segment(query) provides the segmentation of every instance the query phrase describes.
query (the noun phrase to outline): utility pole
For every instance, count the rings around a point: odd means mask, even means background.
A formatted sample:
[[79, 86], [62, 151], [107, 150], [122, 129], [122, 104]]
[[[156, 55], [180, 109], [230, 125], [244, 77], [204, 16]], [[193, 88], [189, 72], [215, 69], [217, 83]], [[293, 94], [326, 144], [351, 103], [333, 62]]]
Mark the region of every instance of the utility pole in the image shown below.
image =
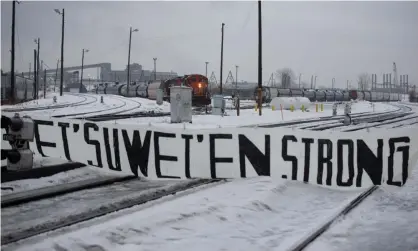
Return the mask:
[[36, 89], [35, 96], [36, 94], [36, 99], [38, 99], [40, 81], [39, 77], [40, 67], [40, 38], [36, 38], [38, 39], [34, 39], [34, 41], [37, 45], [37, 50], [36, 67], [36, 77], [35, 75], [36, 81]]
[[82, 90], [83, 77], [84, 63], [84, 54], [90, 51], [87, 49], [82, 49], [82, 58], [81, 73], [81, 77], [79, 91], [81, 94]]
[[207, 71], [209, 62], [205, 62], [206, 66], [206, 71], [205, 75], [207, 78]]
[[54, 84], [54, 93], [56, 90], [56, 84], [58, 71], [59, 63], [60, 60], [58, 58], [57, 63], [56, 70]]
[[314, 85], [315, 90], [316, 88], [316, 82], [317, 76], [315, 74]]
[[34, 83], [33, 90], [34, 90], [33, 94], [33, 98], [36, 99], [37, 99], [36, 93], [37, 91], [37, 81], [36, 77], [37, 71], [37, 51], [38, 50], [34, 49]]
[[335, 78], [332, 78], [332, 89], [334, 89], [335, 82]]
[[299, 90], [301, 87], [301, 76], [302, 74], [300, 72], [299, 77]]
[[29, 75], [28, 77], [30, 80], [31, 76], [31, 63], [29, 63]]
[[154, 62], [154, 80], [157, 80], [156, 69], [156, 64], [157, 58], [153, 58]]
[[258, 28], [259, 32], [258, 37], [258, 63], [258, 98], [259, 106], [258, 104], [259, 116], [263, 115], [262, 114], [262, 25], [261, 6], [261, 0], [258, 0]]
[[223, 72], [223, 50], [224, 34], [224, 28], [225, 24], [223, 23], [222, 22], [221, 39], [221, 55], [220, 72], [220, 94], [222, 95], [223, 90], [222, 88]]
[[60, 83], [60, 96], [64, 95], [63, 94], [63, 87], [64, 69], [64, 36], [65, 14], [65, 10], [63, 7], [62, 11], [58, 10], [59, 9], [54, 9], [54, 11], [58, 14], [62, 16], [62, 26], [61, 45], [61, 66]]
[[11, 46], [11, 71], [10, 96], [10, 100], [13, 105], [15, 101], [15, 96], [14, 92], [15, 88], [15, 23], [16, 7], [16, 3], [20, 4], [19, 3], [19, 2], [15, 0], [13, 0], [12, 5], [12, 17]]
[[44, 69], [44, 86], [43, 86], [44, 100], [46, 97], [46, 88], [47, 78], [46, 69]]
[[130, 79], [130, 59], [131, 45], [132, 33], [138, 31], [138, 29], [134, 29], [133, 31], [132, 27], [130, 27], [129, 40], [128, 57], [127, 75], [127, 84], [126, 92], [127, 97], [129, 93]]
[[238, 74], [238, 70], [239, 66], [237, 65], [235, 65], [236, 69], [236, 73], [235, 84], [236, 92], [238, 89], [237, 87], [238, 83], [238, 76], [237, 78]]

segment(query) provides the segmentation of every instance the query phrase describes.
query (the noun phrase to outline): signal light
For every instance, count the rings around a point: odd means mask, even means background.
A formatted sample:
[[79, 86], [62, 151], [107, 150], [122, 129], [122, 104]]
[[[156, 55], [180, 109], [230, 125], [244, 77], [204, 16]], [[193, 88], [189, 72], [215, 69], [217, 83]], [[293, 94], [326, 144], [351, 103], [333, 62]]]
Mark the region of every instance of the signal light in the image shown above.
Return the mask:
[[17, 113], [11, 118], [4, 116], [3, 115], [1, 120], [2, 124], [1, 126], [6, 129], [6, 134], [3, 135], [3, 140], [9, 141], [10, 145], [12, 146], [12, 150], [6, 150], [2, 149], [2, 159], [7, 158], [8, 162], [7, 165], [7, 169], [17, 171], [21, 170], [30, 169], [33, 167], [33, 152], [29, 148], [29, 141], [34, 141], [34, 121], [30, 117], [26, 116], [20, 117], [18, 113]]

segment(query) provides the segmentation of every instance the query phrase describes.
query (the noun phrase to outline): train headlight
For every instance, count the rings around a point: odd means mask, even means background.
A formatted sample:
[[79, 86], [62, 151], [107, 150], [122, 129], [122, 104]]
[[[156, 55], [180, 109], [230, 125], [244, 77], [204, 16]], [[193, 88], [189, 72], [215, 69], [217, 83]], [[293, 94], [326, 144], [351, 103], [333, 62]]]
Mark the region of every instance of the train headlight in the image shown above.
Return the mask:
[[201, 88], [202, 86], [202, 84], [200, 82], [198, 85], [198, 88]]

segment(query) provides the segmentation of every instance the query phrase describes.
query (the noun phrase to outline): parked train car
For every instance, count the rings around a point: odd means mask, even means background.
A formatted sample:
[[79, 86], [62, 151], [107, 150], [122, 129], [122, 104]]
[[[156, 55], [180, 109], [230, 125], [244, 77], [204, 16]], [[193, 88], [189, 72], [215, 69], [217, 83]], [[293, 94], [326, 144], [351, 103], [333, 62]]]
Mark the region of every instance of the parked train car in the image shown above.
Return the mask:
[[148, 83], [146, 82], [142, 82], [138, 83], [136, 90], [136, 95], [137, 97], [148, 98]]
[[[19, 76], [15, 76], [14, 99], [15, 103], [19, 103], [29, 101], [34, 99], [34, 81], [31, 79]], [[11, 104], [11, 86], [10, 75], [1, 75], [1, 104]]]
[[[401, 94], [397, 93], [383, 92], [368, 91], [354, 90], [345, 90], [341, 91], [337, 90], [324, 90], [290, 89], [284, 89], [271, 87], [267, 87], [263, 86], [262, 91], [262, 103], [268, 103], [275, 97], [306, 97], [312, 102], [318, 101], [319, 102], [337, 102], [355, 100], [363, 100], [375, 102], [390, 102], [397, 101], [401, 100]], [[258, 101], [258, 88], [255, 88], [254, 95], [255, 100]]]
[[170, 102], [170, 88], [174, 86], [179, 86], [183, 85], [192, 88], [192, 104], [196, 106], [205, 105], [209, 105], [211, 102], [210, 94], [208, 88], [208, 80], [205, 76], [198, 74], [194, 74], [190, 75], [186, 75], [182, 77], [177, 77], [163, 81], [153, 81], [148, 84], [147, 93], [147, 98], [154, 100], [156, 99], [156, 89], [162, 89], [164, 93], [164, 100]]
[[131, 97], [140, 97], [155, 100], [157, 93], [157, 89], [162, 89], [164, 94], [163, 100], [170, 102], [170, 87], [184, 85], [192, 88], [192, 103], [194, 106], [207, 105], [211, 103], [211, 99], [208, 87], [208, 78], [199, 74], [192, 74], [179, 77], [177, 77], [163, 81], [154, 81], [133, 83], [129, 86], [129, 90], [127, 93], [127, 84], [121, 84], [117, 82], [113, 84], [106, 83], [104, 84], [99, 84], [96, 89], [96, 94], [110, 94]]
[[121, 95], [128, 97], [136, 97], [136, 91], [138, 83], [134, 82], [130, 84], [128, 89], [128, 85], [126, 84], [121, 85], [120, 90]]

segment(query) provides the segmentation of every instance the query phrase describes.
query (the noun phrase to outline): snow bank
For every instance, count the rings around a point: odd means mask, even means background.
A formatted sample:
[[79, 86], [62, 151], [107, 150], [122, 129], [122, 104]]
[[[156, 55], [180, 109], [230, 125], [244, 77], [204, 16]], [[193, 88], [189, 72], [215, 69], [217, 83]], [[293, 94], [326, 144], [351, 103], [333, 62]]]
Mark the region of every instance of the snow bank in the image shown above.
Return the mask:
[[302, 105], [306, 108], [308, 108], [309, 107], [311, 103], [309, 99], [305, 97], [274, 97], [270, 103], [271, 106], [275, 106], [277, 109], [281, 107], [279, 106], [282, 105], [282, 108], [285, 109], [290, 109], [293, 104], [294, 109], [301, 109]]

